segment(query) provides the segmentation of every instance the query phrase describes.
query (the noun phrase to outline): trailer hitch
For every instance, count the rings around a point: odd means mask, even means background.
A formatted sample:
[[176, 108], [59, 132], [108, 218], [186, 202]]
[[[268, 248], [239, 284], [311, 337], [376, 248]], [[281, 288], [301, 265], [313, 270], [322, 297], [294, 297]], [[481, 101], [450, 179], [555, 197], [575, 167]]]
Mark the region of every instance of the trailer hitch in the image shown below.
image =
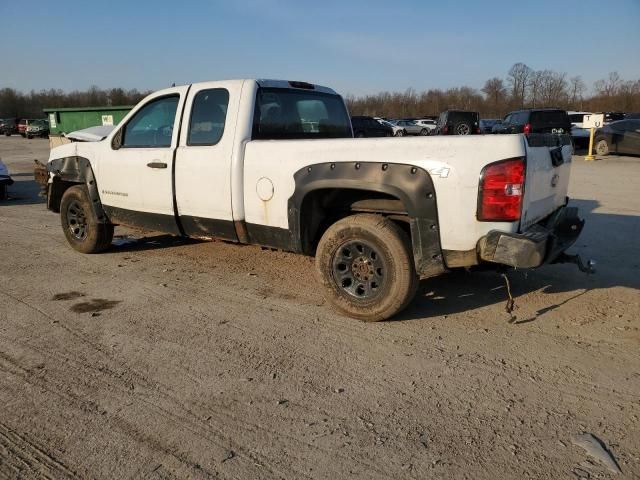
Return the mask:
[[586, 261], [586, 265], [578, 254], [574, 255], [570, 255], [563, 252], [555, 259], [553, 263], [572, 263], [576, 265], [579, 269], [581, 271], [588, 274], [592, 274], [596, 273], [595, 267], [596, 263], [594, 260], [590, 259]]

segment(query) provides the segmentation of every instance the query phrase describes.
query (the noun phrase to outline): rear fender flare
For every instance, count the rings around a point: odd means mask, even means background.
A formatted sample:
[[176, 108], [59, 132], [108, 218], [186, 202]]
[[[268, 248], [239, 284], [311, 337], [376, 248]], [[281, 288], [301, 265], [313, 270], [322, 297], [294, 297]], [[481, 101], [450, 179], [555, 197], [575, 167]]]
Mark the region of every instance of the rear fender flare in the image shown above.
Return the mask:
[[293, 249], [295, 251], [302, 251], [302, 222], [301, 213], [304, 200], [309, 193], [321, 189], [350, 189], [384, 193], [399, 199], [405, 207], [410, 220], [412, 246], [416, 270], [419, 275], [426, 277], [436, 275], [445, 271], [440, 241], [436, 194], [431, 176], [425, 169], [406, 164], [367, 162], [344, 162], [332, 163], [328, 162], [308, 166], [294, 173], [295, 191], [288, 201], [288, 217]]

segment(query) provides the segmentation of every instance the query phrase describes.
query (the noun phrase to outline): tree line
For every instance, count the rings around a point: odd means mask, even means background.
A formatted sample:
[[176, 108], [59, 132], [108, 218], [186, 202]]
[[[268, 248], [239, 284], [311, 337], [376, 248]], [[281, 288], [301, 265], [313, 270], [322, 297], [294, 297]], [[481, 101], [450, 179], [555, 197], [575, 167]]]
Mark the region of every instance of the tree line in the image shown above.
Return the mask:
[[95, 85], [84, 91], [73, 91], [67, 93], [59, 89], [53, 89], [37, 91], [32, 90], [28, 93], [23, 93], [11, 88], [0, 88], [0, 118], [44, 118], [43, 108], [93, 107], [113, 105], [112, 106], [134, 105], [150, 92], [141, 92], [136, 89], [126, 90], [121, 88], [101, 89]]
[[515, 63], [508, 72], [506, 78], [496, 77], [487, 80], [480, 90], [466, 86], [444, 89], [430, 89], [419, 93], [411, 88], [403, 92], [382, 92], [374, 95], [356, 96], [347, 96], [346, 100], [352, 115], [382, 116], [392, 118], [418, 117], [438, 114], [449, 109], [477, 111], [485, 118], [501, 118], [510, 111], [523, 108], [556, 107], [568, 110], [603, 112], [607, 111], [640, 112], [640, 80], [624, 81], [617, 72], [612, 72], [605, 78], [595, 82], [591, 94], [587, 95], [587, 86], [580, 76], [569, 77], [566, 73], [562, 73], [551, 70], [534, 70], [523, 63]]
[[[534, 70], [523, 63], [515, 63], [504, 78], [496, 77], [488, 79], [480, 90], [466, 86], [444, 89], [431, 89], [419, 92], [411, 88], [403, 92], [386, 92], [358, 97], [349, 95], [346, 100], [352, 115], [383, 116], [393, 118], [415, 117], [427, 115], [436, 115], [448, 109], [479, 111], [483, 118], [498, 118], [515, 109], [537, 107], [557, 107], [569, 110], [640, 112], [640, 80], [623, 80], [617, 72], [612, 72], [605, 78], [595, 82], [591, 93], [587, 95], [587, 86], [580, 76], [571, 76], [550, 70]], [[74, 91], [67, 93], [59, 89], [52, 89], [23, 93], [11, 88], [0, 88], [0, 118], [20, 117], [35, 118], [43, 117], [43, 108], [88, 107], [111, 105], [134, 105], [150, 92], [135, 89], [127, 90], [120, 88], [103, 89], [93, 86], [85, 91]]]

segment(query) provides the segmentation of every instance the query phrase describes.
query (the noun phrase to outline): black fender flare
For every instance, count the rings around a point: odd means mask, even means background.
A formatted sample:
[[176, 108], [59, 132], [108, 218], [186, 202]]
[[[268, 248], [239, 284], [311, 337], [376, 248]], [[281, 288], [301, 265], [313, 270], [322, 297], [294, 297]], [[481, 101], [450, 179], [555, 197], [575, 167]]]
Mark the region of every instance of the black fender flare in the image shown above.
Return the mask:
[[411, 165], [395, 163], [361, 162], [328, 162], [308, 166], [294, 173], [295, 191], [288, 201], [288, 218], [293, 250], [302, 252], [302, 223], [301, 212], [304, 199], [312, 191], [323, 189], [349, 189], [370, 191], [388, 194], [400, 200], [406, 208], [410, 221], [412, 245], [416, 270], [419, 275], [425, 277], [437, 275], [446, 270], [441, 249], [435, 187], [430, 174], [424, 169]]
[[[92, 207], [95, 213], [99, 223], [110, 223], [109, 219], [106, 214], [100, 199], [96, 179], [90, 161], [86, 158], [78, 156], [71, 156], [52, 160], [47, 165], [47, 169], [52, 177], [52, 181], [49, 185], [47, 199], [47, 207], [55, 212], [57, 207], [52, 203], [57, 196], [59, 200], [69, 184], [84, 184], [87, 188]], [[59, 187], [60, 183], [64, 183], [67, 186]]]

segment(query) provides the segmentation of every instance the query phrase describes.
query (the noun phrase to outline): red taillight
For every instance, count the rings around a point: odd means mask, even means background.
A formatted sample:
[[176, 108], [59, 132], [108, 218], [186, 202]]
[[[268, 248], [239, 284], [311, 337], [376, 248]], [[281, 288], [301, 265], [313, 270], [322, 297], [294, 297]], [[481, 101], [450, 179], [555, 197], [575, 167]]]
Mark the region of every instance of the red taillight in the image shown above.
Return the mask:
[[524, 128], [523, 133], [526, 134], [530, 134], [531, 132], [531, 125], [532, 124], [528, 123], [524, 125]]
[[496, 162], [486, 166], [482, 171], [479, 190], [478, 220], [483, 221], [515, 221], [520, 219], [525, 177], [525, 163], [523, 158], [519, 158]]

